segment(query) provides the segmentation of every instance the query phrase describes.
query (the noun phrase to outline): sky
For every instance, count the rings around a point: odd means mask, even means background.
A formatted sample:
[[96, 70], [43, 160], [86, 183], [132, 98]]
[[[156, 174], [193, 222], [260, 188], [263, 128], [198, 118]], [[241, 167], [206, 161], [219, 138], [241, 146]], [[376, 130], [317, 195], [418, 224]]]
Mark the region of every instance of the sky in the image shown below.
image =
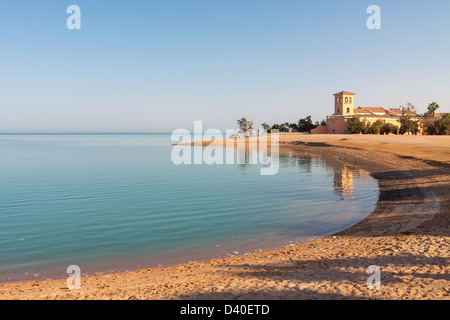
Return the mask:
[[[424, 112], [429, 102], [437, 101], [441, 112], [450, 112], [450, 0], [411, 1], [357, 0], [334, 1], [266, 0], [84, 0], [1, 0], [0, 5], [0, 133], [169, 132], [182, 127], [192, 131], [194, 121], [203, 121], [203, 128], [232, 129], [237, 127], [236, 120], [245, 117], [256, 124], [294, 122], [309, 115], [316, 122], [334, 113], [333, 94], [343, 90], [355, 93], [355, 106], [382, 107], [397, 107], [411, 103], [415, 105], [418, 112]], [[366, 27], [369, 5], [378, 5], [381, 10], [381, 30], [371, 30]], [[81, 8], [81, 30], [68, 30], [66, 22], [70, 15], [66, 11], [71, 4]]]

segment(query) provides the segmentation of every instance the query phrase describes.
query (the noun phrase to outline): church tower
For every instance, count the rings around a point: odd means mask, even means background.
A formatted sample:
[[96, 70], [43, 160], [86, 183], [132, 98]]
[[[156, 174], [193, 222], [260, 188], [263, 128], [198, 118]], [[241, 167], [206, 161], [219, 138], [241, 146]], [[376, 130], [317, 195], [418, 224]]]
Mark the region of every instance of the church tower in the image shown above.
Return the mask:
[[343, 91], [338, 93], [334, 94], [335, 100], [335, 111], [334, 115], [339, 115], [350, 116], [354, 114], [353, 110], [354, 106], [354, 95], [356, 94], [349, 92]]

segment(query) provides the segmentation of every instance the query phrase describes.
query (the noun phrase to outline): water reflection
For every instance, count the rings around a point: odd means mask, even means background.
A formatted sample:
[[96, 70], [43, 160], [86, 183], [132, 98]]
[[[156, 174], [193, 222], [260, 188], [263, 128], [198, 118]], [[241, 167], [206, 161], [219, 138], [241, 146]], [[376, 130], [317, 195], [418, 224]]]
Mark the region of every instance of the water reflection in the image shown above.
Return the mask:
[[333, 183], [334, 191], [340, 198], [342, 200], [354, 199], [354, 188], [353, 183], [354, 175], [361, 171], [346, 165], [344, 165], [341, 171], [334, 171]]
[[[320, 167], [326, 170], [333, 178], [333, 190], [340, 200], [346, 200], [355, 199], [355, 181], [363, 183], [375, 183], [368, 172], [343, 163], [331, 157], [328, 158], [315, 156], [306, 152], [299, 152], [286, 149], [279, 152], [279, 163], [280, 169], [287, 168], [297, 168], [299, 173], [311, 173], [314, 167]], [[243, 148], [237, 148], [238, 165], [241, 169], [243, 174], [245, 174], [258, 163], [259, 150], [256, 144], [248, 144]]]
[[[74, 260], [84, 266], [116, 268], [135, 268], [134, 261], [145, 261], [145, 265], [167, 264], [174, 257], [180, 262], [192, 260], [196, 252], [206, 255], [234, 251], [244, 252], [241, 247], [256, 249], [272, 247], [301, 238], [331, 234], [357, 222], [372, 212], [378, 196], [373, 180], [364, 185], [360, 181], [366, 174], [344, 165], [332, 157], [322, 158], [312, 154], [281, 148], [276, 158], [279, 169], [277, 175], [265, 176], [260, 174], [262, 158], [256, 147], [241, 150], [232, 148], [234, 158], [238, 155], [241, 163], [238, 170], [233, 160], [230, 164], [175, 166], [170, 157], [173, 146], [160, 146], [165, 137], [149, 136], [143, 140], [140, 136], [87, 136], [33, 137], [2, 146], [0, 161], [0, 208], [1, 213], [0, 234], [0, 279], [19, 278], [26, 274], [37, 274], [46, 270], [65, 270]], [[266, 157], [276, 154], [270, 149]]]

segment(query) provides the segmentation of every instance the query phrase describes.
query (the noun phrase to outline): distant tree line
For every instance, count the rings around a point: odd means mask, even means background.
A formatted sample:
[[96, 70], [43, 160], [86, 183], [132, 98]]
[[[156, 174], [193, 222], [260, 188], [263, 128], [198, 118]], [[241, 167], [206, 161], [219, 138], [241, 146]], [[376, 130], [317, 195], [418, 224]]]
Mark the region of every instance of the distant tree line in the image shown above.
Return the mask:
[[450, 114], [446, 114], [436, 120], [435, 113], [439, 106], [435, 101], [429, 104], [427, 111], [422, 115], [416, 115], [415, 108], [412, 104], [408, 103], [406, 107], [402, 107], [395, 110], [402, 110], [402, 114], [399, 120], [399, 127], [391, 123], [386, 123], [381, 119], [369, 124], [357, 117], [349, 118], [348, 125], [349, 133], [354, 134], [401, 134], [399, 135], [408, 134], [416, 135], [420, 132], [421, 128], [425, 128], [426, 133], [429, 135], [445, 135], [450, 129]]
[[314, 129], [321, 125], [326, 125], [325, 119], [320, 122], [316, 121], [314, 124], [310, 115], [304, 118], [300, 118], [296, 123], [291, 123], [287, 122], [280, 124], [276, 123], [271, 126], [266, 123], [261, 124], [265, 131], [270, 132], [275, 129], [279, 130], [279, 132], [295, 132], [310, 133], [312, 129]]
[[[284, 133], [289, 132], [297, 132], [310, 133], [312, 129], [313, 129], [320, 125], [326, 125], [325, 119], [320, 122], [316, 121], [314, 124], [310, 115], [305, 118], [301, 118], [295, 123], [291, 123], [287, 122], [280, 124], [276, 123], [271, 125], [265, 122], [260, 125], [264, 131], [269, 133], [273, 130], [277, 130]], [[254, 121], [249, 121], [244, 117], [236, 121], [239, 127], [240, 133], [245, 136], [251, 134], [254, 129]]]

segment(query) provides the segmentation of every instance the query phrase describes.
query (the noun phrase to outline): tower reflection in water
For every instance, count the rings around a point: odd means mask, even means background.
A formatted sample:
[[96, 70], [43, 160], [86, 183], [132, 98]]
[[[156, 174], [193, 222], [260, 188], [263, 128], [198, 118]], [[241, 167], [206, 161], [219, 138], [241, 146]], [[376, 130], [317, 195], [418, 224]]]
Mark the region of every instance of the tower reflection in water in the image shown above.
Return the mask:
[[[372, 183], [372, 180], [368, 172], [362, 170], [352, 166], [343, 163], [332, 158], [325, 158], [314, 156], [311, 154], [294, 152], [285, 149], [280, 152], [279, 157], [280, 168], [297, 166], [301, 172], [311, 172], [311, 165], [324, 165], [331, 173], [333, 177], [333, 191], [339, 198], [339, 200], [346, 200], [355, 199], [355, 180], [364, 183]], [[247, 145], [246, 143], [245, 148], [238, 148], [237, 154], [239, 166], [245, 171], [249, 164], [256, 164], [258, 161], [258, 147], [254, 144]]]
[[367, 181], [371, 179], [369, 173], [349, 165], [344, 164], [340, 172], [336, 170], [334, 173], [333, 186], [334, 184], [334, 191], [340, 198], [342, 200], [354, 199], [354, 191], [355, 189], [354, 184], [355, 178], [359, 181], [363, 182]]

